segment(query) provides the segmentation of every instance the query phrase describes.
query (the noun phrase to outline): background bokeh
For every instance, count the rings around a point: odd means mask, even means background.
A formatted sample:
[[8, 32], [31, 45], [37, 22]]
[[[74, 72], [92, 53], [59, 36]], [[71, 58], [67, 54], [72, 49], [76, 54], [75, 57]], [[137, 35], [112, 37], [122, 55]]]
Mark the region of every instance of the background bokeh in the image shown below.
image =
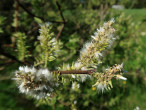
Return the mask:
[[[61, 9], [59, 9], [57, 4], [55, 0], [0, 0], [0, 110], [27, 110], [25, 109], [34, 110], [67, 110], [73, 109], [82, 110], [133, 110], [140, 107], [140, 110], [145, 110], [146, 108], [146, 65], [146, 4], [145, 0], [73, 0], [58, 0], [58, 3]], [[104, 61], [103, 66], [107, 67], [108, 65], [110, 66], [124, 62], [124, 66], [125, 72], [124, 76], [129, 79], [126, 81], [113, 81], [114, 88], [100, 95], [96, 90], [91, 87], [92, 81], [87, 81], [81, 84], [80, 89], [73, 91], [71, 89], [71, 84], [66, 85], [65, 84], [61, 91], [57, 91], [58, 96], [53, 98], [51, 102], [39, 101], [35, 100], [20, 93], [19, 92], [13, 80], [10, 79], [14, 76], [14, 71], [17, 70], [20, 65], [24, 65], [28, 64], [33, 65], [34, 57], [38, 56], [36, 55], [37, 48], [34, 48], [38, 42], [37, 37], [39, 34], [39, 24], [38, 26], [39, 18], [43, 19], [46, 22], [51, 22], [53, 27], [52, 31], [53, 31], [55, 35], [62, 43], [62, 49], [60, 53], [60, 57], [54, 62], [53, 62], [47, 66], [53, 69], [59, 66], [63, 63], [70, 63], [78, 58], [80, 49], [87, 40], [89, 40], [91, 35], [106, 21], [110, 20], [111, 18], [115, 18], [115, 22], [114, 26], [116, 30], [116, 34], [117, 38], [113, 46], [106, 54], [103, 60]], [[18, 41], [22, 41], [25, 43], [24, 47], [17, 48]], [[60, 13], [62, 13], [66, 23], [56, 23], [53, 21], [64, 21]], [[23, 39], [19, 39], [18, 35], [24, 35]], [[61, 31], [59, 30], [64, 29]]]

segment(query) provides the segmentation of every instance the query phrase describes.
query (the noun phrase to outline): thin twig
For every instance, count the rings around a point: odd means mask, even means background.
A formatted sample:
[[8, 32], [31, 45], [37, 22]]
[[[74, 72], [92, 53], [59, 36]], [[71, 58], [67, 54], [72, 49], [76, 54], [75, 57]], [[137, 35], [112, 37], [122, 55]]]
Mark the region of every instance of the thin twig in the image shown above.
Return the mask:
[[58, 39], [61, 34], [62, 30], [63, 31], [65, 24], [63, 24], [60, 30], [57, 35], [56, 39]]
[[30, 15], [30, 16], [39, 18], [44, 21], [44, 18], [37, 16], [31, 12], [20, 3], [19, 0], [16, 0], [20, 7], [26, 12]]
[[62, 27], [58, 33], [56, 39], [58, 39], [62, 32], [64, 28], [66, 22], [64, 17], [63, 14], [62, 9], [61, 11], [61, 6], [58, 1], [59, 0], [56, 0], [56, 4], [58, 8], [60, 15], [63, 21], [63, 23]]
[[18, 60], [15, 56], [11, 55], [8, 53], [0, 51], [0, 54], [6, 56], [6, 57], [11, 59], [19, 63], [25, 64], [24, 63]]
[[4, 49], [0, 48], [1, 52], [0, 50], [0, 54], [6, 57], [11, 59], [12, 60], [17, 62], [21, 64], [27, 64], [29, 63], [23, 62], [19, 60], [14, 56], [9, 53], [5, 52]]
[[90, 75], [94, 72], [96, 71], [94, 70], [68, 70], [64, 71], [51, 71], [55, 74], [86, 74]]
[[[29, 11], [26, 7], [21, 4], [19, 0], [16, 0], [20, 7], [28, 14], [32, 17], [34, 18], [35, 17], [40, 19], [45, 22], [45, 19], [42, 17], [36, 15]], [[61, 21], [49, 20], [49, 22], [56, 23], [64, 23], [64, 21]]]
[[[63, 23], [62, 27], [58, 33], [56, 38], [58, 39], [62, 32], [64, 28], [66, 22], [64, 17], [63, 14], [62, 9], [61, 11], [61, 6], [58, 1], [59, 0], [56, 0], [56, 4], [59, 11], [60, 15], [62, 19], [62, 21], [49, 20], [49, 22], [56, 23]], [[17, 4], [28, 14], [32, 17], [34, 18], [35, 17], [40, 19], [45, 22], [45, 19], [42, 17], [38, 16], [34, 14], [30, 11], [24, 6], [21, 4], [19, 0], [16, 0]]]
[[61, 16], [64, 23], [66, 23], [66, 22], [61, 9], [61, 5], [59, 4], [58, 0], [56, 0], [56, 4], [58, 8], [60, 15]]
[[[91, 74], [95, 72], [95, 70], [68, 70], [66, 71], [50, 71], [54, 74], [58, 74], [63, 75], [63, 74], [66, 75], [69, 74], [67, 75], [76, 74], [84, 74], [93, 75]], [[8, 76], [10, 77], [2, 77], [1, 76], [0, 81], [3, 80], [8, 80], [12, 78], [13, 77]]]

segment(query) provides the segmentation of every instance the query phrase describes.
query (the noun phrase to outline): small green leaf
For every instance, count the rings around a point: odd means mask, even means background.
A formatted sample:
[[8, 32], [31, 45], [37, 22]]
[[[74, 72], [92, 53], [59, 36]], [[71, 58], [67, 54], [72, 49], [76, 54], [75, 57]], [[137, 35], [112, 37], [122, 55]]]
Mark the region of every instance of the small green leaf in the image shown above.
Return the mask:
[[34, 19], [38, 24], [42, 24], [43, 23], [42, 20], [36, 17], [34, 17]]

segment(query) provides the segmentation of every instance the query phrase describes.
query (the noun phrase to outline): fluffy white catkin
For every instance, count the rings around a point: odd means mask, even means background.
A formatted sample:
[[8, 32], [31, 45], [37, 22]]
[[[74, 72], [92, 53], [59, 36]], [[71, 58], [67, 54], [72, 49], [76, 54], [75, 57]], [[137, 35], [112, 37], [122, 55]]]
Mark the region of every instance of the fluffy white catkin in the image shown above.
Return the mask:
[[33, 67], [23, 66], [25, 67], [21, 66], [18, 68], [20, 69], [15, 72], [15, 78], [12, 79], [15, 79], [17, 84], [18, 84], [18, 87], [21, 93], [25, 93], [26, 94], [34, 97], [38, 99], [44, 98], [51, 95], [50, 94], [52, 91], [53, 93], [54, 87], [56, 87], [58, 85], [54, 80], [54, 78], [50, 71], [47, 69], [37, 69]]

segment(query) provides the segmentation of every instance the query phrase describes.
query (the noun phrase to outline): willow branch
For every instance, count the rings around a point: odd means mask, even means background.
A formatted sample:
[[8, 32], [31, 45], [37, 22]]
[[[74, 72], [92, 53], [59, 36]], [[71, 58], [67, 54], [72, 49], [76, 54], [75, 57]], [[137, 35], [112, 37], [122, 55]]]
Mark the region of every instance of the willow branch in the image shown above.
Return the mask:
[[68, 70], [64, 71], [51, 71], [55, 74], [86, 74], [90, 75], [94, 72], [96, 71], [94, 70]]
[[[67, 75], [71, 74], [69, 75], [74, 74], [82, 74], [93, 75], [91, 74], [95, 72], [95, 70], [68, 70], [66, 71], [50, 71], [54, 74], [58, 74], [63, 75], [63, 74], [66, 75], [69, 74]], [[10, 77], [2, 77], [1, 76], [0, 81], [4, 80], [8, 80], [12, 78], [13, 77], [8, 76]]]

